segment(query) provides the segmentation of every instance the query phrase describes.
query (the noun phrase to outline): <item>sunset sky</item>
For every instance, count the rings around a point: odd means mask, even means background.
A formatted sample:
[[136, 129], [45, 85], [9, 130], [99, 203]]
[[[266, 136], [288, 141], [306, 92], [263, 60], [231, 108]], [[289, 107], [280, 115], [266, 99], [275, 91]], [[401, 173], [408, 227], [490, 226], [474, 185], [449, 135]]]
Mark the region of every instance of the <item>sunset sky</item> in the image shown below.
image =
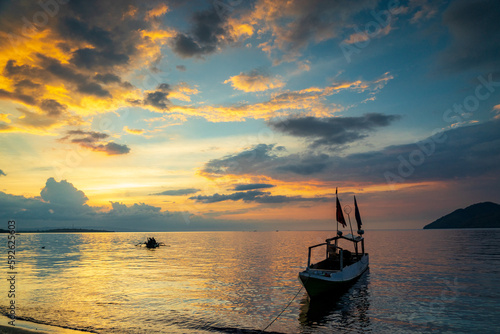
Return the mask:
[[418, 228], [456, 209], [484, 201], [500, 202], [500, 3], [496, 1], [370, 1], [298, 0], [134, 1], [78, 0], [0, 1], [0, 215], [4, 221], [15, 218], [19, 228], [94, 227], [123, 231], [335, 229], [335, 187], [343, 204], [352, 206], [355, 193], [366, 229]]

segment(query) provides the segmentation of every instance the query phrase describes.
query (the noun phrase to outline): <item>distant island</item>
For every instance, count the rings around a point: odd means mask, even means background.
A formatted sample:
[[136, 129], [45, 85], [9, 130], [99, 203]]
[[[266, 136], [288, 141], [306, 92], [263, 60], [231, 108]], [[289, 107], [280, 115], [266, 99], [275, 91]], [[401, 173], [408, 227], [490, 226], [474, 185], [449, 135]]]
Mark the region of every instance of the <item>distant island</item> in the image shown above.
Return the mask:
[[[17, 231], [15, 232], [22, 233], [80, 233], [99, 232], [113, 232], [115, 231], [101, 230], [91, 229], [69, 228], [57, 228], [59, 229], [38, 230], [23, 230]], [[9, 231], [8, 230], [0, 229], [0, 233], [9, 233]]]
[[440, 218], [424, 227], [423, 229], [445, 229], [476, 228], [500, 228], [500, 205], [492, 202], [484, 202], [480, 203], [474, 204], [464, 209], [459, 209], [447, 215]]

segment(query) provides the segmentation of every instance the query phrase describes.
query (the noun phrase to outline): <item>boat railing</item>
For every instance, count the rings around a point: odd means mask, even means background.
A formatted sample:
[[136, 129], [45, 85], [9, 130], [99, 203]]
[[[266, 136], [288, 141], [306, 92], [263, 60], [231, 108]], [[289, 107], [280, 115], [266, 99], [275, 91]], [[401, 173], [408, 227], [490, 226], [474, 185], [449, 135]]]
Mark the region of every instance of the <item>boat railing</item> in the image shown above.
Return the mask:
[[[308, 250], [308, 259], [307, 268], [311, 268], [311, 259], [312, 249], [317, 247], [326, 246], [327, 246], [326, 253], [326, 258], [327, 260], [330, 256], [328, 253], [328, 246], [331, 245], [329, 242], [324, 242], [326, 243], [322, 243], [312, 246], [310, 246]], [[338, 256], [339, 254], [339, 268], [341, 272], [343, 268], [344, 256], [343, 257], [344, 250], [342, 247], [336, 246], [334, 247], [339, 251]]]
[[309, 269], [311, 262], [310, 264], [311, 260], [311, 252], [313, 248], [319, 247], [325, 245], [327, 245], [326, 241], [325, 243], [318, 244], [313, 246], [310, 246], [308, 252], [308, 261], [307, 266]]
[[[319, 269], [315, 267], [317, 266], [311, 264], [312, 250], [317, 247], [326, 246], [326, 255], [324, 260], [319, 262], [320, 265], [326, 261], [331, 259], [337, 262], [337, 265], [334, 266], [339, 269], [334, 269], [342, 271], [345, 265], [349, 265], [362, 259], [365, 254], [364, 252], [359, 253], [357, 252], [357, 248], [355, 252], [349, 251], [337, 245], [335, 246], [329, 242], [330, 240], [326, 242], [318, 244], [308, 247], [308, 255], [307, 268]], [[329, 251], [329, 245], [334, 246], [334, 248], [337, 252], [333, 258]], [[364, 251], [364, 246], [362, 250]], [[326, 267], [322, 269], [326, 269]]]

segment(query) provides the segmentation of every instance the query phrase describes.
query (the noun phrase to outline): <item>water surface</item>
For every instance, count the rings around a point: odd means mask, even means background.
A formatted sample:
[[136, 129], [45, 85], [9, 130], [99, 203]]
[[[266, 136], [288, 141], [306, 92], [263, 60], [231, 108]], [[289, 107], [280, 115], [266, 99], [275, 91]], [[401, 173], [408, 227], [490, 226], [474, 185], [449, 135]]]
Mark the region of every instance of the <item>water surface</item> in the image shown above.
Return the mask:
[[[165, 242], [169, 246], [153, 250], [136, 247], [136, 243], [144, 241], [149, 233], [20, 234], [17, 239], [18, 270], [16, 303], [18, 316], [24, 319], [101, 333], [258, 333], [277, 316], [300, 289], [297, 274], [306, 266], [308, 246], [323, 242], [325, 238], [333, 236], [334, 232], [281, 232], [193, 232], [153, 233], [157, 240]], [[267, 332], [290, 333], [389, 333], [412, 333], [431, 332], [450, 333], [495, 332], [500, 326], [500, 230], [444, 230], [366, 231], [366, 249], [370, 254], [370, 268], [344, 296], [325, 303], [308, 302], [304, 289]], [[1, 298], [0, 307], [5, 314], [8, 300]], [[0, 288], [6, 292], [7, 284], [3, 279]], [[6, 251], [1, 254], [2, 263], [6, 263]]]

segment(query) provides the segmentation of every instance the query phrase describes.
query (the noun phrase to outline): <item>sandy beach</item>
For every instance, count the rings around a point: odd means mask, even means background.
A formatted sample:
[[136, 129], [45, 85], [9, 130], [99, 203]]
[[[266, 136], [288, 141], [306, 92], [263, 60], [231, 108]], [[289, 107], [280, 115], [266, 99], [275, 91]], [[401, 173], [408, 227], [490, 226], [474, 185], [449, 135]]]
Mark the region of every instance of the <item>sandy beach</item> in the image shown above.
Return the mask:
[[20, 334], [39, 333], [47, 333], [49, 332], [32, 330], [24, 329], [16, 326], [6, 325], [8, 326], [2, 325], [0, 325], [0, 333], [3, 334], [12, 334], [16, 333]]

